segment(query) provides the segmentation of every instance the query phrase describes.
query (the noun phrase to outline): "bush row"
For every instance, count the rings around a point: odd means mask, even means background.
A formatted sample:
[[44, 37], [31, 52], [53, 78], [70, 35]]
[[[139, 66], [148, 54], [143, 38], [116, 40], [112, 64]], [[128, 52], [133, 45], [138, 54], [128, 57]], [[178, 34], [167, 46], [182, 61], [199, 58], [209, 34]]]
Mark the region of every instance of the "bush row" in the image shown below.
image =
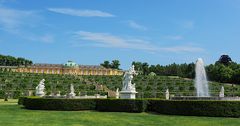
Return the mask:
[[52, 110], [94, 110], [108, 112], [140, 112], [149, 111], [156, 112], [162, 114], [178, 115], [197, 116], [203, 116], [226, 117], [240, 117], [240, 101], [176, 101], [170, 100], [148, 99], [51, 99], [45, 98], [27, 97], [21, 97], [19, 100], [19, 104], [23, 104], [27, 109]]
[[122, 112], [144, 112], [147, 106], [147, 104], [146, 100], [139, 100], [119, 99], [59, 99], [49, 98], [29, 97], [21, 97], [18, 102], [19, 105], [24, 105], [26, 109], [43, 110], [67, 110], [65, 111], [72, 110], [91, 110], [106, 111], [110, 111], [115, 112], [113, 111]]
[[137, 99], [134, 100], [130, 99], [97, 99], [96, 102], [97, 103], [96, 110], [100, 111], [111, 112], [144, 112], [146, 110], [147, 106], [147, 100]]
[[62, 99], [38, 98], [34, 97], [36, 98], [24, 98], [23, 103], [22, 103], [27, 109], [42, 110], [63, 110], [67, 111], [82, 110], [94, 110], [96, 106], [96, 104], [95, 99]]
[[240, 101], [183, 101], [163, 100], [148, 100], [149, 104], [148, 107], [148, 111], [152, 111], [163, 114], [178, 115], [197, 116], [204, 116], [223, 117], [240, 117]]

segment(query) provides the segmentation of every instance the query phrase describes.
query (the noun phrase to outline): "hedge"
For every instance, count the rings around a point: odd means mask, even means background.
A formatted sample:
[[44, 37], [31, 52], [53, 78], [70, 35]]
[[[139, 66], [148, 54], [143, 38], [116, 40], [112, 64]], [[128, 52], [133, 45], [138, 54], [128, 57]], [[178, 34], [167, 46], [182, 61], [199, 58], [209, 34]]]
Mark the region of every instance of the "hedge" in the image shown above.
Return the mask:
[[96, 101], [97, 107], [96, 105], [96, 110], [100, 111], [111, 112], [144, 112], [146, 110], [147, 106], [147, 100], [135, 99], [97, 99]]
[[25, 108], [29, 109], [48, 110], [93, 110], [115, 112], [113, 111], [120, 112], [143, 112], [146, 110], [147, 106], [147, 100], [133, 99], [59, 99], [49, 98], [29, 97], [21, 97], [19, 100], [19, 104], [21, 104], [25, 106]]
[[27, 109], [42, 110], [63, 110], [67, 111], [80, 110], [95, 110], [96, 104], [95, 99], [62, 99], [38, 98], [25, 98], [23, 104]]
[[164, 100], [148, 100], [149, 104], [148, 107], [148, 111], [158, 112], [159, 113], [163, 114], [178, 115], [197, 116], [203, 116], [222, 117], [240, 117], [240, 101], [182, 101]]
[[156, 112], [162, 114], [178, 115], [197, 116], [201, 116], [224, 117], [240, 117], [240, 101], [186, 101], [170, 100], [148, 99], [58, 99], [48, 98], [26, 97], [21, 97], [18, 103], [24, 105], [28, 109], [51, 110], [94, 110], [108, 112], [140, 112], [149, 111]]
[[24, 101], [25, 98], [28, 98], [26, 97], [19, 97], [18, 100], [18, 105], [23, 105]]

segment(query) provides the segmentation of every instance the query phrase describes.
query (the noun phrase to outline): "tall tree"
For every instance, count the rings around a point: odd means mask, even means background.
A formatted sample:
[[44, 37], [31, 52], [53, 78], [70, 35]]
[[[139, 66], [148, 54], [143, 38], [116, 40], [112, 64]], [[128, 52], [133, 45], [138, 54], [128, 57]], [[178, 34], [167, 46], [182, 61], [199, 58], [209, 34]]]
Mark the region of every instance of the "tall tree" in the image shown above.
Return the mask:
[[116, 69], [121, 69], [119, 68], [120, 64], [120, 61], [118, 60], [112, 60], [111, 67], [111, 68]]
[[119, 68], [120, 64], [120, 61], [118, 60], [112, 60], [111, 64], [109, 61], [105, 61], [102, 63], [100, 65], [106, 68], [119, 69], [121, 68]]
[[135, 70], [140, 74], [144, 74], [143, 73], [142, 63], [141, 62], [133, 61], [132, 64], [133, 65], [135, 66]]
[[224, 54], [225, 55], [221, 55], [221, 56], [217, 62], [218, 63], [220, 63], [225, 65], [229, 65], [232, 61], [232, 60], [229, 56]]
[[100, 64], [102, 66], [106, 68], [110, 68], [111, 66], [109, 61], [104, 61], [104, 62]]

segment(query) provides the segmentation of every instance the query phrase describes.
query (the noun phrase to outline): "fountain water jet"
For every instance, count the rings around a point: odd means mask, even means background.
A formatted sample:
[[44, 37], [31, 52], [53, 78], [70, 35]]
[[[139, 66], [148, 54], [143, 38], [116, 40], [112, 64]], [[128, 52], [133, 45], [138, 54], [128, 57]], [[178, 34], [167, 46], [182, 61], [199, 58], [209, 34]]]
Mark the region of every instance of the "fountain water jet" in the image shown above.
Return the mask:
[[209, 96], [209, 92], [208, 85], [207, 77], [205, 69], [203, 60], [201, 59], [203, 58], [198, 58], [196, 62], [195, 71], [196, 75], [195, 76], [195, 87], [197, 92], [197, 96], [200, 97], [207, 97]]
[[204, 67], [204, 63], [202, 59], [200, 58], [198, 58], [195, 65], [195, 71], [196, 75], [195, 76], [195, 85], [197, 96], [176, 96], [170, 97], [170, 100], [217, 100], [234, 101], [240, 101], [240, 97], [225, 97], [224, 94], [224, 87], [222, 87], [220, 92], [219, 95], [220, 96], [210, 96], [209, 93], [207, 77], [206, 72]]

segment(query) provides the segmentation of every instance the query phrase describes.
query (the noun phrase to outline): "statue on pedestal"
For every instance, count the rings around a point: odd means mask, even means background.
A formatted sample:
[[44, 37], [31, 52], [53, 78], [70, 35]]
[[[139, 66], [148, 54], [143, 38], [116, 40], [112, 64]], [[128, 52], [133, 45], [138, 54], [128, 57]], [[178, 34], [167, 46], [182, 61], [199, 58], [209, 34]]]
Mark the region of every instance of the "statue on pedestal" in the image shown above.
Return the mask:
[[126, 71], [123, 77], [123, 79], [122, 86], [123, 86], [121, 91], [120, 92], [120, 98], [123, 99], [135, 99], [136, 96], [135, 96], [137, 92], [136, 91], [135, 84], [132, 84], [132, 80], [135, 74], [136, 76], [137, 74], [137, 73], [134, 68], [134, 65], [132, 65], [128, 71]]
[[126, 71], [123, 77], [123, 83], [122, 81], [123, 85], [122, 91], [131, 91], [135, 92], [136, 91], [135, 86], [135, 84], [132, 84], [132, 80], [134, 75], [138, 75], [137, 74], [134, 68], [134, 65], [132, 65], [128, 71]]
[[222, 85], [220, 92], [219, 93], [219, 97], [224, 97], [224, 87]]
[[169, 89], [167, 89], [165, 93], [165, 97], [167, 101], [168, 100], [170, 99]]
[[76, 94], [74, 92], [74, 88], [73, 84], [71, 84], [70, 89], [69, 97], [72, 98], [76, 96]]
[[119, 88], [117, 88], [116, 93], [116, 97], [118, 100], [119, 96]]
[[45, 89], [45, 84], [44, 86], [45, 79], [42, 79], [39, 84], [36, 88], [36, 96], [40, 96], [41, 97], [45, 95], [44, 91]]

